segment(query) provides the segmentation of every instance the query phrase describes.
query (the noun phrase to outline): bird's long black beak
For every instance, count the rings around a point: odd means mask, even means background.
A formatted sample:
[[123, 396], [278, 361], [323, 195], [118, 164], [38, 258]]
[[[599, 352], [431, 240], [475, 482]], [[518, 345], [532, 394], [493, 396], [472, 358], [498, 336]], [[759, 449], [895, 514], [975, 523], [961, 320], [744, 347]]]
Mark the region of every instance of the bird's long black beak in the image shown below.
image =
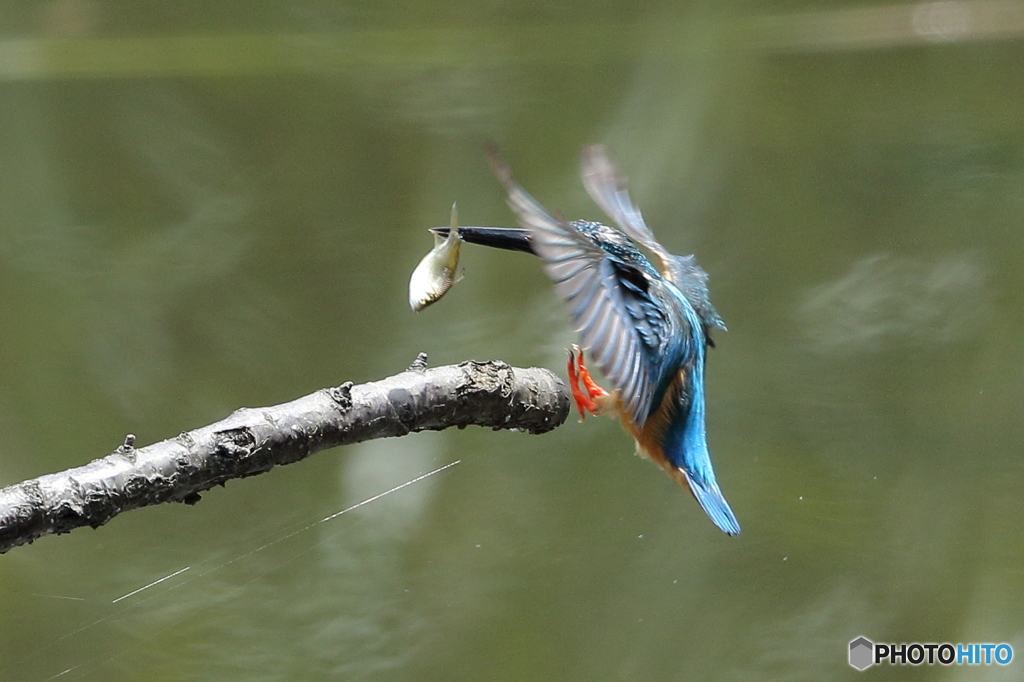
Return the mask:
[[[530, 230], [515, 228], [468, 226], [459, 226], [458, 230], [460, 236], [465, 242], [503, 249], [530, 253], [534, 253], [531, 247]], [[431, 233], [444, 237], [448, 236], [450, 228], [446, 226], [429, 228]]]

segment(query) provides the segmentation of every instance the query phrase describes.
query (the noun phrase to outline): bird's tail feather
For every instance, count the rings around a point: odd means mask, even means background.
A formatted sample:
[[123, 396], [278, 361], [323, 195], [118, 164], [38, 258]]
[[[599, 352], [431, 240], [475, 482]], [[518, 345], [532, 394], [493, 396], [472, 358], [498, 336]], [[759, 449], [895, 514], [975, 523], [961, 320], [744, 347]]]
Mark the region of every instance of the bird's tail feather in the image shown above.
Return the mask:
[[716, 483], [712, 481], [705, 481], [694, 477], [684, 468], [677, 469], [683, 474], [691, 492], [706, 513], [719, 529], [730, 535], [737, 535], [740, 531], [740, 527], [736, 518]]

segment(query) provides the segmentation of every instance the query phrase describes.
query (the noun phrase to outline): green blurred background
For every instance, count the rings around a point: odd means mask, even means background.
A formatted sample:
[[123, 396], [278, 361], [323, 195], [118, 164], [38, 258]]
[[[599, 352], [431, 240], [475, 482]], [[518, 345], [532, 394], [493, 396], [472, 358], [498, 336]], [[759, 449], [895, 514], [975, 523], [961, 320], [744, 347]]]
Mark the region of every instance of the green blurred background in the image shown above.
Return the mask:
[[[422, 2], [147, 2], [56, 0], [0, 4], [0, 485], [77, 465], [112, 451], [130, 431], [144, 445], [222, 418], [235, 408], [279, 403], [329, 385], [393, 375], [424, 350], [434, 365], [480, 358], [561, 369], [574, 334], [536, 259], [466, 246], [464, 279], [442, 302], [417, 315], [407, 309], [407, 278], [456, 200], [464, 224], [514, 224], [481, 153], [485, 140], [497, 140], [527, 190], [568, 217], [601, 218], [579, 185], [576, 160], [583, 144], [602, 141], [626, 172], [650, 225], [671, 251], [698, 254], [730, 333], [719, 335], [707, 371], [709, 441], [719, 480], [745, 531], [732, 539], [716, 530], [687, 493], [633, 454], [631, 441], [612, 420], [573, 421], [544, 437], [466, 429], [346, 447], [206, 494], [198, 506], [166, 505], [125, 514], [99, 530], [48, 538], [0, 557], [0, 680], [647, 680], [1020, 679], [1020, 660], [1004, 668], [880, 668], [859, 674], [847, 665], [847, 642], [861, 634], [875, 641], [1009, 642], [1024, 657], [1024, 362], [1021, 272], [1024, 268], [1024, 6], [1008, 0], [898, 4], [823, 2]], [[328, 515], [457, 459], [460, 464], [325, 523]], [[114, 604], [117, 598], [187, 567], [184, 572]]]

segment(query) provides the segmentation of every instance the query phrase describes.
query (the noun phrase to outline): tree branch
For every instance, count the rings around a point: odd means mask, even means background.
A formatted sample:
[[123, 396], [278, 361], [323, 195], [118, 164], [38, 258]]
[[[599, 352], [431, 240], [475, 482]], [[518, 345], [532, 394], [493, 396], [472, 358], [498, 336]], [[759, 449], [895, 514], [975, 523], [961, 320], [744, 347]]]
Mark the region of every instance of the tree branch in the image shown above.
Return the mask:
[[402, 436], [411, 432], [477, 425], [499, 429], [518, 429], [539, 435], [561, 425], [569, 413], [569, 400], [561, 380], [545, 368], [516, 369], [500, 361], [470, 362], [426, 370], [426, 356], [422, 353], [406, 372], [375, 382], [324, 389], [291, 402], [270, 407], [238, 409], [224, 420], [136, 450], [131, 434], [113, 454], [77, 468], [40, 477], [0, 489], [0, 554], [45, 535], [65, 533], [82, 526], [100, 527], [122, 511], [169, 501], [197, 503], [201, 492], [230, 479], [265, 473], [276, 465], [294, 463], [320, 450], [382, 437]]

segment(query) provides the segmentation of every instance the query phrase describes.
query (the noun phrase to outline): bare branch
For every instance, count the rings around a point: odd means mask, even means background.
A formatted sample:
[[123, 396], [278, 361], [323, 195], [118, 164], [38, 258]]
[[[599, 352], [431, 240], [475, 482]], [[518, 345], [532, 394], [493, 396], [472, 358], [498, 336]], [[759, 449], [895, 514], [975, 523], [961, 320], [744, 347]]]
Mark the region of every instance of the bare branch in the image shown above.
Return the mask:
[[65, 533], [82, 526], [100, 527], [122, 511], [169, 501], [196, 504], [202, 491], [229, 480], [263, 473], [278, 465], [293, 463], [323, 449], [383, 437], [400, 436], [417, 431], [476, 425], [500, 429], [518, 429], [536, 434], [547, 432], [563, 423], [569, 413], [569, 400], [561, 380], [546, 368], [515, 369], [502, 362], [470, 362], [428, 369], [423, 353], [408, 371], [376, 382], [354, 385], [350, 382], [273, 407], [240, 409], [221, 421], [136, 450], [131, 433], [114, 453], [84, 466], [44, 476], [0, 489], [0, 553], [48, 534]]

